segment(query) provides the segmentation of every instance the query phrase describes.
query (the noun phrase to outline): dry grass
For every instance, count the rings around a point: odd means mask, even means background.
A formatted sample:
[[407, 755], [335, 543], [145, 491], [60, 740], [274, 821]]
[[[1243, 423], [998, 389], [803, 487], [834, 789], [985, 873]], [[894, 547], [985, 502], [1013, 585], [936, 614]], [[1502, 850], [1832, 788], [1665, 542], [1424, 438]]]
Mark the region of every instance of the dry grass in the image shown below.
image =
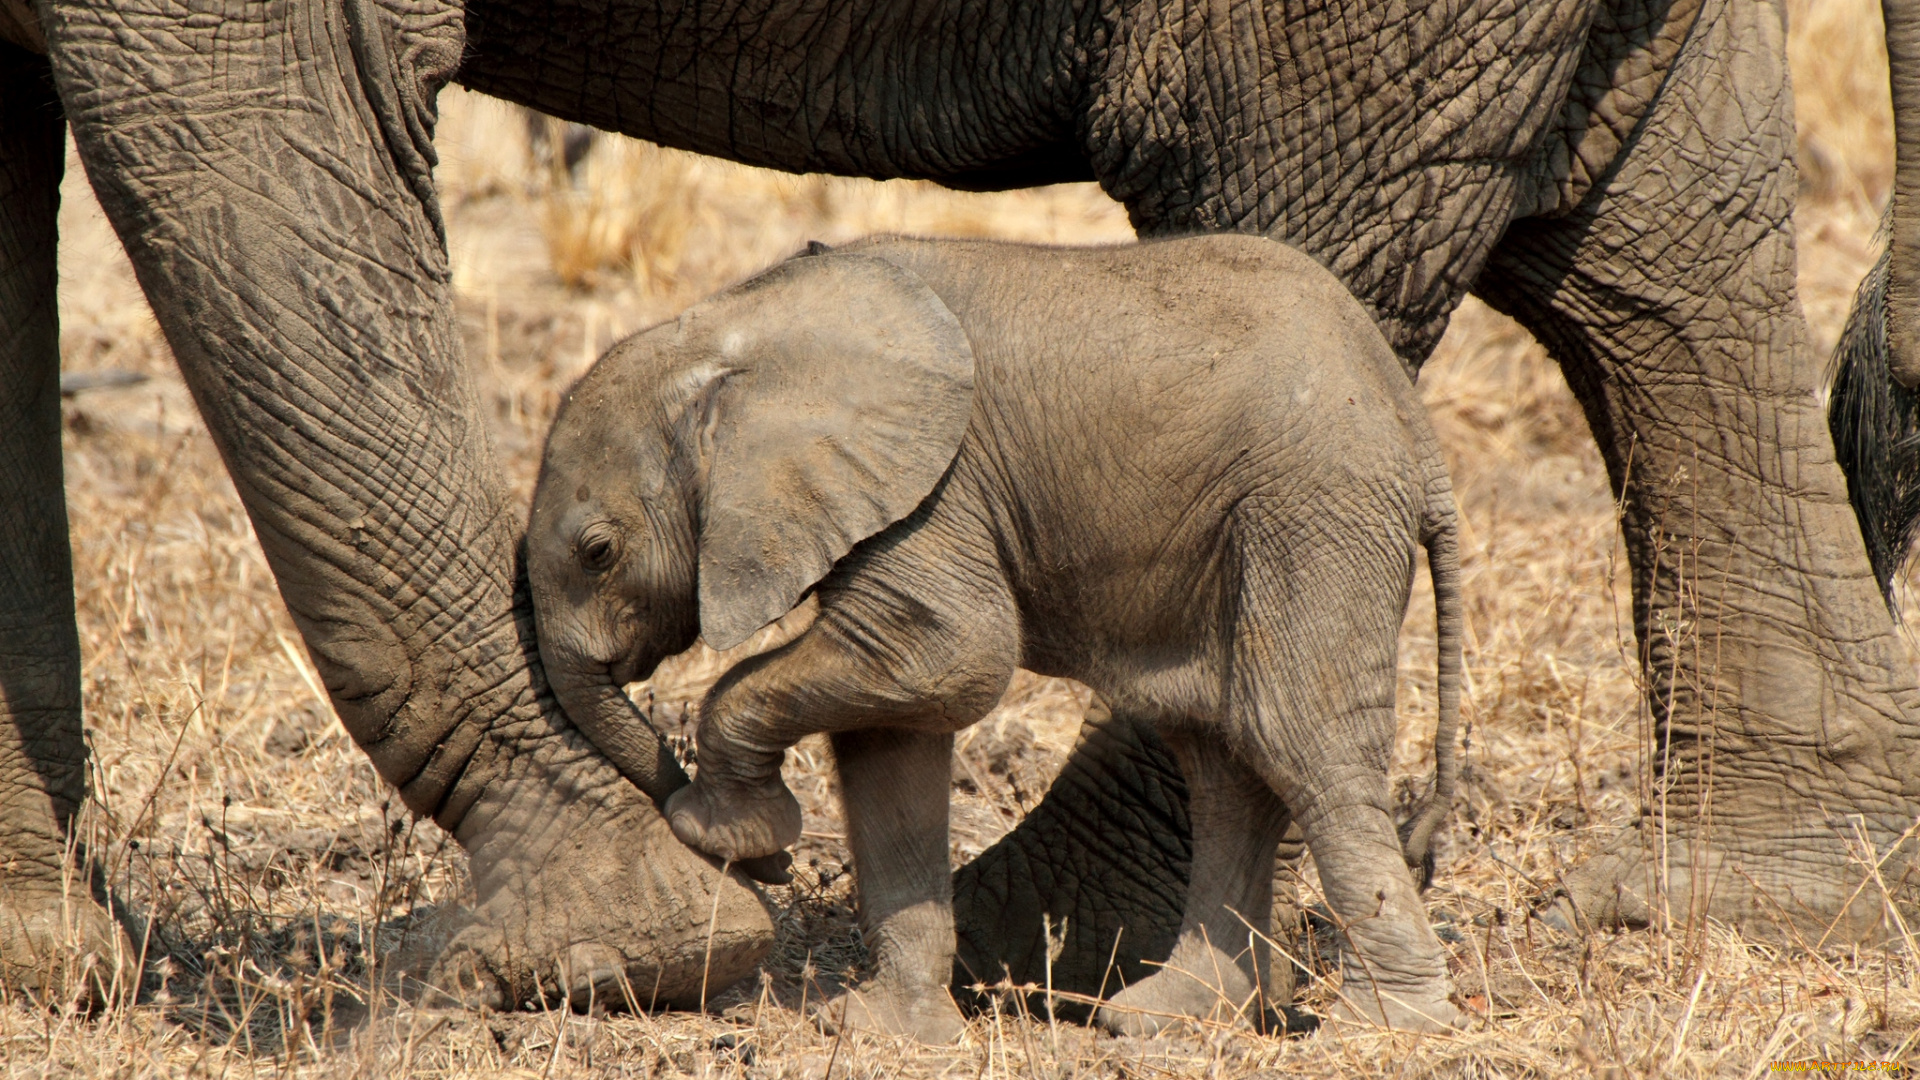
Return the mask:
[[[67, 367], [146, 372], [145, 386], [94, 392], [68, 404], [66, 445], [96, 796], [85, 830], [114, 890], [145, 918], [155, 987], [92, 1018], [0, 1004], [0, 1075], [295, 1075], [986, 1076], [1163, 1075], [1759, 1076], [1773, 1060], [1905, 1058], [1920, 1027], [1914, 956], [1755, 943], [1719, 929], [1693, 939], [1650, 933], [1567, 941], [1522, 917], [1529, 896], [1637, 807], [1643, 723], [1625, 631], [1625, 585], [1602, 468], [1563, 381], [1522, 331], [1474, 303], [1462, 310], [1422, 384], [1451, 457], [1464, 515], [1472, 772], [1430, 901], [1452, 948], [1459, 987], [1489, 1018], [1460, 1037], [1415, 1039], [1347, 1028], [1288, 1043], [1218, 1028], [1148, 1043], [1109, 1039], [1002, 1010], [977, 1019], [961, 1047], [936, 1051], [817, 1036], [784, 1001], [798, 985], [830, 985], [860, 961], [826, 753], [803, 744], [789, 770], [808, 812], [800, 885], [773, 893], [784, 913], [769, 991], [738, 990], [706, 1015], [588, 1017], [415, 1012], [386, 1003], [369, 1022], [360, 1003], [410, 910], [462, 895], [463, 861], [431, 826], [407, 825], [324, 704], [239, 507], [112, 240], [74, 170], [63, 218], [63, 326]], [[1124, 214], [1089, 187], [971, 197], [921, 185], [773, 175], [620, 141], [601, 145], [574, 182], [530, 161], [522, 118], [501, 104], [449, 92], [441, 145], [461, 315], [510, 481], [524, 498], [556, 395], [605, 345], [805, 243], [891, 229], [1098, 243], [1127, 239]], [[1870, 248], [1890, 169], [1884, 64], [1873, 0], [1792, 0], [1807, 198], [1801, 217], [1804, 298], [1821, 348], [1831, 343]], [[1073, 684], [1023, 678], [995, 716], [964, 736], [955, 776], [956, 856], [971, 857], [1036, 801], [1070, 744], [1086, 695]], [[1432, 719], [1430, 597], [1419, 596], [1407, 621], [1398, 770], [1416, 776], [1427, 767]], [[637, 690], [671, 729], [727, 659], [694, 654]], [[1306, 987], [1304, 1004], [1322, 1011], [1338, 989], [1323, 977]]]

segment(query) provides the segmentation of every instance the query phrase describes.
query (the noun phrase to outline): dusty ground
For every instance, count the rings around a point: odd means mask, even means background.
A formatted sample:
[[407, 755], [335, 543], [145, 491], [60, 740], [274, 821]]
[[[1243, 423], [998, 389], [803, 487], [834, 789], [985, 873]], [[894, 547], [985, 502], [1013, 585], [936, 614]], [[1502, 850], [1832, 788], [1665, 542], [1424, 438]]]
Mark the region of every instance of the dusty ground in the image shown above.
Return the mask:
[[[246, 521], [112, 237], [76, 174], [63, 211], [63, 347], [67, 370], [140, 372], [143, 385], [85, 392], [68, 403], [66, 444], [96, 801], [86, 815], [88, 839], [113, 889], [145, 920], [154, 976], [139, 999], [90, 1018], [0, 1003], [0, 1072], [8, 1076], [601, 1074], [659, 1076], [1325, 1075], [1763, 1075], [1772, 1061], [1906, 1059], [1920, 1030], [1914, 955], [1752, 942], [1721, 930], [1566, 940], [1522, 917], [1529, 895], [1634, 812], [1646, 736], [1625, 629], [1624, 573], [1602, 468], [1562, 379], [1522, 330], [1471, 301], [1461, 312], [1421, 383], [1451, 457], [1464, 517], [1472, 771], [1429, 900], [1454, 951], [1458, 985], [1487, 1019], [1459, 1037], [1415, 1039], [1346, 1028], [1287, 1043], [1223, 1029], [1142, 1044], [999, 1012], [980, 1017], [963, 1046], [939, 1051], [820, 1036], [751, 985], [721, 998], [711, 1014], [593, 1017], [413, 1012], [378, 999], [370, 1022], [360, 1002], [393, 935], [382, 922], [462, 895], [462, 858], [432, 826], [408, 823], [332, 717], [273, 588]], [[456, 91], [444, 100], [443, 180], [466, 339], [510, 482], [524, 498], [557, 394], [610, 342], [799, 247], [887, 229], [1067, 242], [1125, 242], [1125, 215], [1092, 187], [969, 197], [920, 185], [777, 176], [609, 139], [571, 184], [538, 162], [519, 113]], [[1866, 264], [1890, 171], [1884, 62], [1872, 0], [1795, 0], [1793, 50], [1801, 95], [1803, 295], [1821, 349], [1829, 347]], [[1086, 692], [1068, 683], [1022, 679], [997, 714], [963, 737], [955, 784], [957, 857], [977, 853], [1038, 800], [1073, 737]], [[826, 753], [803, 745], [789, 769], [809, 813], [799, 882], [772, 894], [785, 916], [769, 977], [784, 988], [839, 976], [860, 962]], [[1402, 667], [1399, 771], [1412, 778], [1431, 766], [1431, 600], [1422, 593], [1409, 614]], [[695, 654], [634, 691], [674, 728], [725, 659]], [[1336, 988], [1322, 979], [1304, 989], [1306, 1007], [1324, 1007]]]

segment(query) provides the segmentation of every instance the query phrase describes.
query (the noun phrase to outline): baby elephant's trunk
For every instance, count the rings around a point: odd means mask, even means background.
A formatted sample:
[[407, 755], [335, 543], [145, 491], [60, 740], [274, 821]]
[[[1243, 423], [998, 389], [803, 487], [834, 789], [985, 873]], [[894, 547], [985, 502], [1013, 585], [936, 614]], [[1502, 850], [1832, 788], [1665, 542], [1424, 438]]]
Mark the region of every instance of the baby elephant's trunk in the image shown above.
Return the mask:
[[1420, 888], [1426, 889], [1434, 873], [1433, 838], [1451, 810], [1460, 771], [1458, 747], [1460, 694], [1462, 671], [1461, 644], [1463, 620], [1460, 592], [1456, 510], [1450, 484], [1443, 467], [1438, 467], [1428, 497], [1421, 541], [1427, 550], [1435, 600], [1437, 659], [1437, 712], [1434, 789], [1429, 799], [1409, 823], [1403, 835], [1405, 860], [1418, 876]]

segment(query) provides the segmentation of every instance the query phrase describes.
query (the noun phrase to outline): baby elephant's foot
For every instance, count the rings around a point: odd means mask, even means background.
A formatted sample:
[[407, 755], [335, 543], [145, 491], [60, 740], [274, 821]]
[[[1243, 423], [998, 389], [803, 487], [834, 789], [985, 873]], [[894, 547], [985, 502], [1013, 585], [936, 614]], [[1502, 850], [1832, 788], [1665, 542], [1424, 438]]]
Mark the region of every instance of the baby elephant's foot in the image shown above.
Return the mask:
[[1121, 991], [1098, 1011], [1098, 1024], [1112, 1034], [1148, 1038], [1186, 1022], [1257, 1023], [1261, 1015], [1256, 987], [1233, 961], [1222, 953], [1204, 960], [1201, 967], [1170, 964], [1159, 972]]
[[1397, 994], [1383, 989], [1376, 993], [1372, 987], [1361, 986], [1348, 988], [1331, 1013], [1336, 1020], [1401, 1031], [1439, 1034], [1465, 1028], [1467, 1016], [1447, 998], [1427, 995]]
[[671, 795], [665, 808], [674, 834], [683, 842], [699, 850], [729, 860], [738, 861], [772, 855], [794, 844], [801, 836], [801, 809], [795, 797], [776, 774], [769, 784], [756, 787], [711, 784], [702, 777]]
[[825, 1004], [815, 1015], [820, 1026], [829, 1033], [859, 1031], [894, 1037], [906, 1036], [926, 1045], [947, 1045], [958, 1040], [967, 1025], [945, 987], [918, 989], [894, 987], [879, 983], [869, 983]]

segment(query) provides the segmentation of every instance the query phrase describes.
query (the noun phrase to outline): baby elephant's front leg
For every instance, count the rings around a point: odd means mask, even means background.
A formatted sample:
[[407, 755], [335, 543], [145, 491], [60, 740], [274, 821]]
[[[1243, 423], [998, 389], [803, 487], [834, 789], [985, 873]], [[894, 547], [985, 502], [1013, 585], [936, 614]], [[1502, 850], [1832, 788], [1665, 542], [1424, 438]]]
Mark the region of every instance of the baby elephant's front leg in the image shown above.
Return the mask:
[[673, 832], [683, 843], [735, 863], [775, 854], [793, 845], [801, 835], [802, 816], [799, 804], [780, 777], [777, 763], [770, 780], [757, 784], [734, 786], [703, 778], [670, 796], [667, 807]]
[[[824, 1007], [819, 1019], [828, 1026], [912, 1037], [931, 1044], [953, 1041], [965, 1027], [949, 991], [955, 946], [947, 831], [952, 734], [986, 714], [1004, 692], [1017, 660], [1017, 618], [1010, 600], [989, 573], [952, 574], [953, 556], [927, 561], [943, 572], [914, 575], [898, 570], [911, 554], [911, 543], [889, 552], [900, 587], [823, 595], [820, 618], [789, 645], [742, 664], [715, 686], [702, 710], [696, 780], [669, 799], [668, 814], [675, 833], [697, 848], [737, 858], [766, 854], [799, 836], [799, 808], [778, 776], [785, 748], [810, 733], [831, 732], [842, 789], [863, 933], [872, 951], [870, 974], [855, 989]], [[920, 601], [904, 613], [884, 601], [901, 593]]]
[[[883, 729], [951, 733], [985, 715], [1003, 691], [1013, 670], [1012, 617], [994, 609], [970, 618], [924, 616], [910, 623], [853, 607], [849, 613], [825, 604], [818, 620], [791, 643], [741, 663], [718, 682], [702, 704], [695, 780], [668, 799], [667, 816], [676, 835], [694, 848], [735, 861], [772, 854], [799, 840], [801, 808], [779, 775], [786, 748], [810, 734]], [[886, 630], [891, 647], [884, 657], [868, 646], [877, 629]]]
[[696, 849], [733, 861], [772, 855], [800, 839], [801, 808], [780, 775], [786, 748], [817, 729], [804, 723], [809, 711], [803, 686], [786, 677], [797, 669], [792, 653], [804, 651], [805, 635], [782, 649], [744, 662], [721, 679], [703, 702], [694, 782], [671, 795], [665, 809], [674, 834]]
[[953, 740], [952, 734], [893, 729], [841, 733], [833, 741], [856, 877], [861, 930], [870, 951], [869, 975], [858, 986], [822, 1008], [820, 1018], [829, 1027], [909, 1036], [929, 1045], [957, 1040], [966, 1025], [949, 992], [956, 944], [949, 859], [949, 795]]

